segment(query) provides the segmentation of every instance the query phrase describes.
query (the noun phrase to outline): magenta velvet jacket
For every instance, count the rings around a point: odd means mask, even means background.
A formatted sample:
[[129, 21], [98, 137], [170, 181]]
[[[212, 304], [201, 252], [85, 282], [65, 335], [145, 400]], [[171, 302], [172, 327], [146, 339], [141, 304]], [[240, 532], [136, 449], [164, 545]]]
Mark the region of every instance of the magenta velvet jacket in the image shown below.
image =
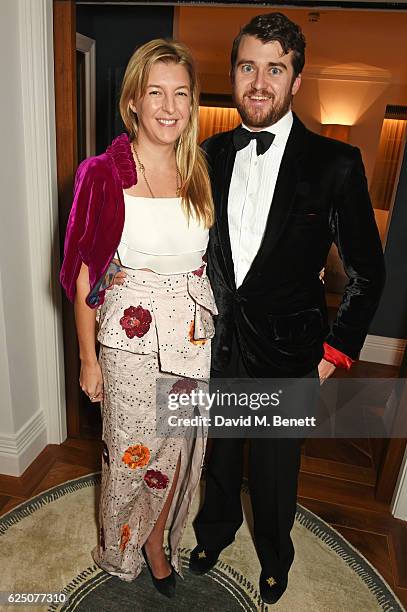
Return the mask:
[[[114, 256], [120, 241], [124, 225], [125, 211], [123, 189], [127, 189], [137, 183], [137, 174], [127, 134], [121, 134], [112, 143], [103, 154], [86, 159], [79, 166], [75, 177], [74, 198], [68, 221], [64, 246], [64, 257], [60, 275], [60, 280], [69, 300], [74, 301], [76, 290], [76, 281], [83, 261], [88, 267], [91, 292], [104, 276]], [[96, 307], [103, 303], [105, 291], [101, 290], [97, 295], [97, 300], [91, 303], [86, 299], [89, 306]]]

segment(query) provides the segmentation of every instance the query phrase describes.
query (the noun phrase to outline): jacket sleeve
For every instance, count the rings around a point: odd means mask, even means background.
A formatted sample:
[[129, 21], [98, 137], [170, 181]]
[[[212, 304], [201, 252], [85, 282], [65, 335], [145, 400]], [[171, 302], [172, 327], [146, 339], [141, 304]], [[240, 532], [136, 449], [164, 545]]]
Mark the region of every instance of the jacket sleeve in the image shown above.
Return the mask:
[[336, 319], [333, 323], [331, 332], [325, 340], [328, 344], [353, 359], [357, 359], [368, 331], [369, 326], [378, 305], [385, 281], [385, 272], [383, 252], [368, 191], [367, 183], [360, 151], [354, 147], [352, 151], [354, 158], [349, 165], [338, 200], [333, 220], [333, 228], [334, 240], [349, 280], [346, 286]]
[[[69, 300], [73, 302], [76, 294], [76, 283], [82, 262], [89, 266], [89, 258], [94, 246], [94, 238], [98, 220], [103, 204], [106, 192], [105, 185], [106, 181], [105, 174], [102, 170], [100, 161], [96, 158], [90, 158], [83, 161], [78, 168], [75, 179], [73, 202], [68, 220], [64, 245], [64, 256], [60, 276], [61, 283]], [[89, 282], [92, 286], [92, 278]]]

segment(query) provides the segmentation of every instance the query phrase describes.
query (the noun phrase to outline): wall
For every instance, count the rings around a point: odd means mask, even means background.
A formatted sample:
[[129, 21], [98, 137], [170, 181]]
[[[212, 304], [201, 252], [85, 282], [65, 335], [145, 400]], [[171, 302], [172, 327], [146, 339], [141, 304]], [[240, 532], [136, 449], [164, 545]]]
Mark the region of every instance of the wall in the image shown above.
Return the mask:
[[121, 82], [127, 62], [137, 46], [154, 38], [165, 37], [171, 37], [173, 29], [173, 7], [166, 7], [154, 6], [154, 10], [145, 6], [99, 6], [77, 5], [77, 31], [96, 40], [96, 95], [97, 101], [96, 124], [96, 145], [97, 153], [101, 153], [116, 135], [124, 130], [117, 109]]
[[[318, 133], [321, 129], [321, 122], [353, 123], [350, 132], [350, 143], [361, 149], [369, 185], [372, 179], [381, 130], [387, 104], [404, 105], [407, 98], [407, 85], [391, 83], [384, 79], [380, 81], [368, 80], [353, 80], [351, 75], [339, 78], [327, 78], [316, 74], [310, 78], [305, 70], [300, 89], [294, 99], [293, 108], [308, 128]], [[231, 89], [228, 75], [210, 74], [201, 74], [201, 81], [202, 91], [206, 93], [231, 94]], [[341, 108], [345, 105], [352, 108], [345, 116], [329, 114], [330, 102], [333, 109], [338, 108], [338, 98]], [[325, 117], [321, 111], [321, 106], [327, 109]]]
[[404, 153], [397, 192], [390, 224], [385, 252], [387, 279], [382, 300], [371, 327], [371, 333], [377, 335], [384, 335], [396, 338], [407, 338], [407, 213], [407, 146]]
[[[387, 104], [405, 104], [407, 97], [407, 85], [389, 83], [385, 78], [381, 81], [367, 80], [353, 80], [351, 76], [339, 79], [328, 79], [319, 77], [309, 78], [306, 72], [300, 89], [294, 100], [294, 108], [306, 125], [312, 130], [320, 133], [321, 123], [351, 123], [349, 142], [361, 149], [367, 177], [370, 185], [373, 174], [382, 125]], [[338, 105], [342, 110], [342, 114], [334, 113]], [[325, 109], [325, 114], [321, 112], [321, 108]]]
[[1, 268], [0, 271], [0, 346], [4, 348], [0, 352], [0, 387], [2, 391], [1, 397], [0, 422], [0, 431], [3, 435], [13, 433], [13, 428], [12, 399], [11, 395], [9, 363], [7, 347], [6, 322], [3, 305], [3, 286], [1, 278]]
[[[407, 197], [407, 159], [405, 154], [399, 184], [386, 243], [385, 254], [387, 273], [387, 281], [378, 311], [369, 331], [371, 335], [403, 339], [407, 339], [407, 275], [406, 271], [407, 253], [407, 209], [405, 205]], [[352, 102], [352, 107], [358, 109], [354, 117], [355, 123], [350, 130], [350, 142], [361, 149], [365, 165], [366, 172], [369, 182], [372, 177], [384, 114], [387, 104], [404, 104], [407, 97], [407, 86], [377, 81], [338, 81], [332, 80], [327, 82], [337, 91], [338, 98], [345, 89], [346, 98]], [[316, 78], [310, 79], [305, 78], [295, 100], [294, 107], [308, 127], [318, 132], [321, 119], [321, 95], [325, 95], [325, 108], [329, 107], [330, 98], [326, 90], [321, 92], [321, 80]]]
[[[3, 212], [0, 227], [0, 271], [1, 275], [0, 296], [0, 314], [0, 337], [4, 364], [9, 367], [2, 372], [3, 381], [0, 403], [0, 437], [4, 448], [11, 444], [12, 438], [39, 409], [39, 398], [36, 374], [36, 358], [30, 270], [30, 257], [27, 212], [28, 203], [24, 180], [25, 168], [23, 123], [22, 118], [22, 94], [20, 73], [19, 4], [12, 0], [3, 0], [0, 4], [0, 71], [7, 86], [2, 88], [0, 120], [0, 129], [3, 145], [0, 150], [0, 164]], [[0, 462], [3, 457], [0, 450]]]
[[19, 28], [18, 19], [18, 3], [7, 0], [0, 5], [0, 71], [7, 86], [2, 88], [0, 123], [3, 146], [0, 150], [0, 164], [2, 179], [3, 220], [0, 226], [0, 267], [2, 279], [2, 297], [4, 316], [7, 323], [5, 342], [9, 360], [10, 382], [14, 409], [13, 418], [14, 427], [18, 429], [22, 426], [27, 415], [34, 410], [38, 399], [35, 381], [35, 356], [32, 350], [34, 346], [33, 321], [32, 311], [29, 307], [31, 284], [28, 264], [29, 260], [29, 241], [26, 209], [27, 203], [23, 177], [25, 172], [24, 145], [24, 137], [22, 121], [22, 97], [20, 75]]
[[63, 366], [61, 361], [60, 326], [58, 315], [58, 294], [56, 290], [58, 258], [52, 244], [57, 225], [55, 149], [52, 35], [52, 0], [3, 0], [0, 4], [0, 70], [6, 87], [2, 88], [0, 123], [3, 146], [0, 152], [0, 179], [2, 187], [2, 221], [0, 225], [0, 390], [0, 472], [18, 477], [48, 443], [59, 443], [65, 438], [63, 390]]

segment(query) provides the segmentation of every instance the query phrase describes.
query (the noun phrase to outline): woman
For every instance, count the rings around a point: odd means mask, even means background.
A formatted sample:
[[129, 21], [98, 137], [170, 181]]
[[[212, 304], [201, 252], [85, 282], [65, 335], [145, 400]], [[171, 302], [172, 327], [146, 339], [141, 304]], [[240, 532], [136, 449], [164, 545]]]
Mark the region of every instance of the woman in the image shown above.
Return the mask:
[[[203, 155], [197, 145], [198, 125], [198, 87], [192, 57], [184, 45], [163, 40], [154, 40], [140, 47], [131, 58], [124, 77], [119, 109], [130, 137], [124, 134], [115, 139], [104, 154], [85, 160], [79, 167], [76, 178], [74, 200], [68, 224], [61, 281], [69, 297], [74, 303], [81, 362], [80, 386], [93, 402], [102, 401], [103, 431], [102, 492], [100, 506], [100, 544], [92, 551], [95, 562], [106, 571], [126, 581], [136, 579], [146, 561], [157, 589], [166, 596], [174, 596], [175, 580], [174, 569], [181, 574], [178, 548], [194, 491], [198, 485], [206, 436], [158, 438], [156, 433], [155, 390], [157, 376], [168, 378], [174, 392], [192, 383], [179, 377], [203, 379], [209, 376], [210, 340], [214, 332], [212, 317], [216, 310], [203, 259], [214, 214], [208, 175]], [[126, 273], [123, 283], [104, 293], [119, 268], [119, 263]], [[170, 564], [163, 551], [163, 535], [166, 524], [169, 528]], [[98, 362], [95, 350], [96, 306], [99, 317], [98, 339], [101, 347]]]

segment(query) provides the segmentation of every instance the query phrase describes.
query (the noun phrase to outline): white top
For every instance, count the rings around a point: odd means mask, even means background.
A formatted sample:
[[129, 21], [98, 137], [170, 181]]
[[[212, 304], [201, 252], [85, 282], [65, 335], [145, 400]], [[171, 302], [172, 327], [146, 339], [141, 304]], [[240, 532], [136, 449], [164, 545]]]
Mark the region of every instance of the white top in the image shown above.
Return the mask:
[[152, 198], [133, 196], [123, 192], [125, 205], [125, 222], [120, 244], [117, 250], [117, 256], [123, 266], [134, 269], [146, 268], [160, 274], [173, 274], [189, 272], [198, 269], [202, 264], [202, 257], [206, 250], [209, 232], [191, 216], [189, 223], [181, 205], [181, 198]]
[[257, 156], [256, 149], [256, 140], [251, 140], [248, 146], [238, 151], [236, 155], [230, 186], [228, 201], [228, 218], [231, 247], [234, 264], [236, 287], [241, 285], [259, 249], [264, 233], [280, 166], [293, 121], [292, 111], [290, 111], [273, 125], [262, 129], [275, 134], [274, 141], [268, 150], [262, 155]]

